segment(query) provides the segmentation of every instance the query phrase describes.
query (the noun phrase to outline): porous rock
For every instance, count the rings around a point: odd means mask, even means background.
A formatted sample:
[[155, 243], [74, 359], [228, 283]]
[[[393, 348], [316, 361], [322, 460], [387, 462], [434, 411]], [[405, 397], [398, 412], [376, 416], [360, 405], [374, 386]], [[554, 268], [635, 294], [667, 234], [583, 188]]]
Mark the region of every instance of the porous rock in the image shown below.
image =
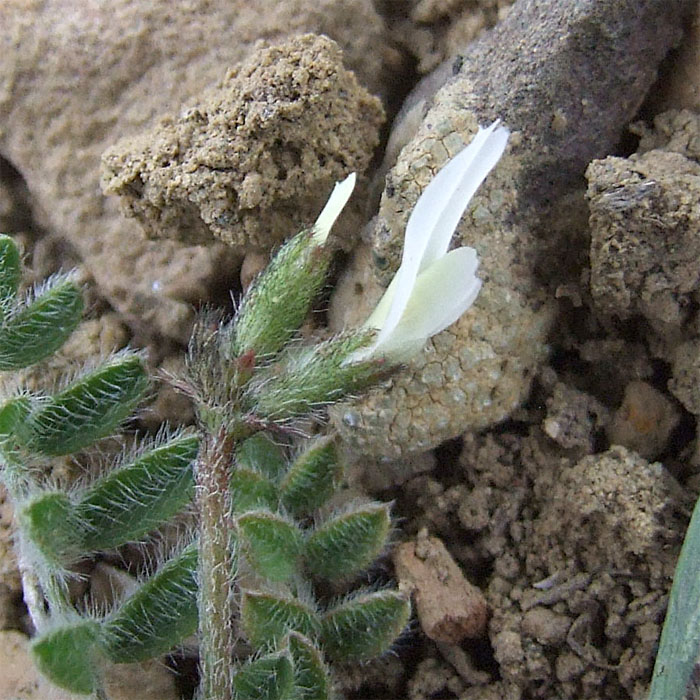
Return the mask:
[[260, 36], [273, 43], [304, 32], [324, 33], [336, 39], [345, 51], [347, 64], [372, 91], [385, 91], [389, 82], [383, 62], [384, 26], [370, 0], [298, 0], [282, 3], [273, 0], [251, 3], [240, 0], [196, 0], [184, 4], [161, 0], [142, 4], [121, 0], [107, 4], [95, 2], [9, 0], [0, 4], [0, 45], [4, 54], [0, 69], [0, 152], [26, 180], [39, 223], [71, 241], [110, 302], [129, 318], [131, 324], [184, 342], [188, 337], [192, 316], [191, 305], [235, 280], [239, 259], [223, 246], [185, 247], [173, 241], [148, 242], [136, 222], [123, 221], [116, 200], [106, 201], [98, 189], [100, 154], [120, 138], [151, 126], [158, 115], [174, 110], [220, 80], [227, 70], [245, 58]]
[[221, 83], [181, 109], [179, 116], [164, 118], [154, 129], [121, 141], [103, 155], [103, 191], [120, 196], [126, 215], [137, 218], [149, 236], [181, 239], [190, 243], [211, 241], [212, 235], [231, 245], [268, 250], [316, 216], [335, 182], [355, 171], [364, 172], [377, 144], [383, 113], [380, 102], [359, 85], [354, 74], [343, 67], [340, 47], [325, 36], [304, 35], [274, 47], [258, 47], [244, 63], [229, 72]]
[[580, 450], [585, 454], [593, 453], [597, 433], [609, 422], [609, 411], [595, 397], [575, 389], [561, 382], [557, 382], [552, 391], [552, 395], [546, 400], [547, 414], [543, 424], [543, 430], [552, 439], [564, 448]]
[[[484, 591], [492, 615], [488, 633], [498, 667], [499, 680], [488, 685], [496, 698], [555, 697], [563, 699], [645, 697], [656, 652], [670, 584], [684, 529], [686, 498], [662, 464], [652, 464], [622, 447], [577, 459], [535, 430], [523, 438], [510, 433], [466, 434], [462, 456], [464, 484], [462, 502], [450, 506], [445, 498], [440, 518], [431, 515], [432, 527], [455, 542], [469, 540], [468, 548], [451, 547], [461, 565], [490, 571]], [[485, 517], [476, 517], [472, 494], [478, 492]], [[435, 502], [434, 497], [415, 502], [420, 510]]]
[[431, 99], [423, 96], [422, 120], [389, 175], [371, 236], [373, 267], [385, 286], [398, 266], [406, 221], [420, 194], [438, 170], [468, 142], [478, 127], [500, 117], [513, 132], [507, 152], [481, 188], [458, 229], [457, 241], [475, 247], [481, 259], [480, 274], [486, 283], [473, 308], [454, 325], [431, 341], [423, 354], [392, 380], [359, 402], [342, 405], [333, 411], [333, 423], [345, 439], [360, 452], [393, 455], [433, 446], [468, 429], [480, 429], [505, 418], [526, 396], [533, 373], [547, 355], [546, 337], [554, 317], [553, 288], [561, 279], [571, 242], [563, 235], [554, 243], [549, 239], [551, 218], [568, 194], [577, 189], [589, 161], [610, 151], [623, 127], [636, 112], [665, 52], [679, 39], [683, 11], [689, 7], [687, 0], [660, 0], [615, 2], [520, 0], [493, 31], [469, 47], [454, 67], [454, 75]]
[[657, 149], [627, 158], [610, 157], [592, 163], [588, 169], [591, 236], [591, 292], [597, 308], [605, 313], [625, 319], [639, 313], [655, 324], [681, 325], [687, 317], [693, 292], [700, 282], [700, 210], [697, 205], [700, 195], [700, 164], [678, 153]]

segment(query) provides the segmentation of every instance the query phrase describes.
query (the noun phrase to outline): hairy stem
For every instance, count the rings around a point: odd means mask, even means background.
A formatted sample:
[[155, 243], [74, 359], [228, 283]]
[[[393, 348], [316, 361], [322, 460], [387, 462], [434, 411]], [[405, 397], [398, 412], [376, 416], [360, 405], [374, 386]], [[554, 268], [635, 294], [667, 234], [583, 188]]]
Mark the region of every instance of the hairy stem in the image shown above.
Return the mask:
[[231, 671], [235, 638], [234, 623], [235, 607], [235, 584], [234, 561], [230, 540], [233, 529], [231, 501], [229, 489], [233, 442], [222, 427], [217, 433], [206, 437], [201, 445], [195, 469], [196, 497], [200, 520], [199, 568], [200, 576], [199, 611], [201, 672], [202, 676], [201, 693], [202, 700], [232, 700], [233, 692]]

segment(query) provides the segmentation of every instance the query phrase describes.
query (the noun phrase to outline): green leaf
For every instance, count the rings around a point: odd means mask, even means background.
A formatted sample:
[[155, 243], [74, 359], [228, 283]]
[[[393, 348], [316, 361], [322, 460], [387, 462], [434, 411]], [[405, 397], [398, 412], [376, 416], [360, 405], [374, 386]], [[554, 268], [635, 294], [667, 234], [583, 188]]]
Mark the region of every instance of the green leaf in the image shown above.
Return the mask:
[[304, 554], [307, 567], [312, 574], [331, 580], [338, 580], [353, 577], [370, 565], [385, 547], [390, 525], [389, 507], [385, 504], [376, 503], [362, 506], [333, 518], [314, 531], [307, 542]]
[[241, 609], [241, 620], [244, 632], [249, 642], [257, 649], [276, 646], [289, 632], [295, 631], [312, 638], [318, 635], [319, 627], [319, 618], [315, 611], [309, 606], [296, 599], [268, 593], [245, 591], [242, 596]]
[[36, 363], [51, 355], [63, 345], [80, 321], [83, 309], [83, 302], [81, 290], [75, 283], [63, 277], [59, 277], [40, 291], [35, 299], [15, 313], [8, 315], [0, 329], [0, 370], [6, 371], [19, 369]]
[[298, 516], [306, 515], [323, 505], [333, 492], [342, 470], [335, 442], [332, 437], [324, 437], [317, 441], [295, 460], [280, 485], [280, 500], [286, 509]]
[[18, 248], [13, 239], [9, 236], [4, 234], [0, 234], [0, 308], [4, 307], [8, 301], [9, 302], [16, 296], [21, 279], [22, 271], [20, 253]]
[[699, 573], [700, 551], [700, 498], [696, 503], [677, 563], [658, 651], [652, 677], [652, 681], [648, 700], [666, 700], [678, 698], [691, 698], [687, 693], [687, 689], [700, 655], [700, 577]]
[[105, 621], [100, 642], [108, 658], [115, 663], [127, 663], [145, 660], [168, 652], [196, 631], [198, 622], [197, 601], [197, 571], [198, 553], [196, 544], [186, 547], [181, 554], [171, 559], [127, 599]]
[[83, 547], [88, 551], [114, 548], [132, 540], [137, 540], [152, 530], [160, 526], [185, 507], [193, 499], [194, 485], [191, 465], [197, 454], [199, 438], [192, 435], [175, 437], [166, 443], [147, 450], [130, 464], [108, 474], [96, 482], [81, 499], [76, 508], [79, 517], [85, 528], [82, 540]]
[[297, 633], [291, 633], [287, 639], [287, 645], [292, 657], [294, 665], [294, 689], [293, 700], [330, 700], [331, 694], [331, 684], [329, 671], [323, 660], [321, 652], [317, 649], [309, 639]]
[[325, 614], [322, 619], [321, 628], [322, 649], [332, 659], [339, 661], [363, 661], [379, 656], [388, 650], [407, 623], [410, 613], [410, 603], [400, 592], [392, 590], [383, 590], [353, 596]]
[[253, 351], [256, 357], [272, 355], [279, 351], [300, 327], [309, 311], [311, 305], [324, 283], [331, 256], [330, 250], [316, 244], [311, 229], [301, 232], [284, 244], [263, 272], [254, 281], [242, 299], [234, 324], [232, 351], [233, 357], [238, 357], [249, 351]]
[[286, 468], [287, 463], [283, 448], [264, 432], [258, 432], [242, 442], [236, 453], [236, 462], [239, 467], [255, 471], [275, 482]]
[[26, 396], [20, 396], [7, 400], [0, 408], [0, 440], [5, 440], [17, 431], [17, 429], [27, 418], [31, 409], [31, 400]]
[[341, 333], [326, 341], [313, 346], [294, 346], [284, 353], [279, 362], [258, 373], [250, 383], [246, 399], [251, 411], [270, 420], [281, 421], [308, 414], [322, 406], [374, 385], [386, 375], [387, 367], [385, 361], [373, 360], [345, 364], [345, 360], [354, 352], [368, 345], [374, 337], [374, 330], [354, 330]]
[[142, 361], [137, 355], [119, 355], [109, 363], [82, 377], [56, 396], [46, 398], [31, 412], [20, 433], [22, 441], [28, 449], [50, 456], [58, 456], [73, 453], [110, 434], [128, 416], [143, 397], [148, 387], [148, 378]]
[[21, 506], [18, 515], [20, 525], [25, 535], [41, 552], [47, 560], [56, 565], [61, 565], [76, 558], [81, 550], [81, 527], [73, 506], [66, 494], [59, 492], [45, 492], [40, 494]]
[[230, 487], [234, 512], [243, 512], [259, 508], [275, 509], [278, 501], [277, 488], [265, 477], [253, 470], [239, 468], [233, 472], [230, 482]]
[[296, 572], [302, 543], [302, 534], [296, 525], [278, 515], [264, 511], [254, 511], [241, 515], [237, 519], [241, 545], [249, 563], [257, 573], [271, 581], [286, 581]]
[[292, 662], [287, 653], [273, 654], [261, 657], [245, 664], [236, 672], [233, 682], [236, 700], [291, 700], [294, 687], [294, 670]]
[[31, 650], [38, 669], [57, 686], [72, 693], [89, 696], [99, 688], [99, 678], [97, 672], [98, 657], [96, 643], [99, 627], [96, 621], [82, 621], [74, 624], [58, 627], [42, 635], [32, 643]]

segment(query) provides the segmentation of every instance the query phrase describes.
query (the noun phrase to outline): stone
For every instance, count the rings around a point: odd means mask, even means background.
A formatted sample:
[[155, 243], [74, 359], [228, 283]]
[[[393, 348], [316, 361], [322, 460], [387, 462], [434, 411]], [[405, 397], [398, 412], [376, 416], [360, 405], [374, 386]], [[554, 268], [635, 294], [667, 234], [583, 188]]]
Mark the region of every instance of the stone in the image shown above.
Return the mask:
[[678, 425], [680, 418], [678, 409], [667, 397], [651, 385], [641, 381], [635, 381], [627, 385], [623, 401], [615, 413], [608, 428], [608, 436], [611, 443], [621, 445], [635, 452], [646, 459], [654, 459], [663, 452], [673, 431]]
[[625, 319], [639, 313], [660, 328], [663, 324], [680, 326], [687, 318], [693, 292], [700, 282], [700, 211], [696, 205], [700, 195], [700, 164], [678, 153], [656, 149], [625, 159], [611, 156], [601, 161], [594, 161], [587, 170], [589, 204], [591, 212], [591, 292], [597, 308], [604, 313]]
[[0, 45], [4, 51], [0, 71], [0, 153], [26, 182], [37, 224], [70, 242], [111, 304], [125, 316], [131, 326], [149, 335], [160, 335], [185, 343], [191, 330], [192, 304], [207, 300], [219, 290], [236, 286], [241, 257], [224, 246], [185, 246], [173, 241], [147, 241], [136, 222], [122, 220], [116, 200], [106, 200], [98, 190], [100, 155], [121, 137], [134, 135], [153, 125], [159, 115], [175, 111], [221, 79], [228, 71], [251, 54], [251, 48], [261, 36], [272, 44], [309, 31], [334, 37], [345, 52], [345, 63], [372, 92], [388, 92], [392, 84], [391, 62], [385, 61], [385, 26], [370, 0], [294, 0], [284, 3], [268, 0], [252, 4], [241, 0], [195, 0], [184, 5], [163, 0], [146, 3], [117, 0], [113, 3], [9, 0], [0, 4]]
[[478, 638], [485, 633], [488, 610], [483, 593], [469, 582], [442, 542], [438, 538], [429, 537], [425, 531], [419, 534], [415, 542], [405, 542], [398, 547], [393, 558], [401, 591], [412, 592], [421, 626], [427, 636], [435, 641], [457, 644], [466, 638]]
[[[416, 103], [408, 118], [412, 127], [403, 134], [408, 140], [388, 175], [378, 214], [370, 234], [372, 270], [386, 287], [400, 260], [405, 225], [412, 208], [434, 174], [471, 139], [479, 126], [500, 118], [513, 132], [505, 155], [478, 192], [457, 231], [457, 243], [475, 247], [481, 260], [479, 271], [485, 284], [473, 307], [456, 324], [430, 341], [424, 352], [395, 377], [359, 401], [340, 405], [331, 412], [331, 421], [346, 442], [361, 453], [394, 457], [413, 451], [429, 449], [468, 430], [480, 430], [506, 418], [522, 403], [530, 388], [531, 378], [547, 356], [547, 338], [555, 313], [555, 291], [568, 275], [578, 275], [579, 248], [572, 244], [572, 225], [552, 228], [552, 221], [566, 214], [565, 203], [577, 189], [589, 160], [607, 154], [618, 141], [621, 129], [635, 115], [664, 55], [680, 39], [682, 14], [689, 6], [687, 0], [647, 2], [642, 8], [633, 0], [613, 3], [521, 0], [492, 31], [467, 47], [451, 71]], [[376, 299], [366, 298], [365, 310], [368, 315]], [[582, 198], [571, 209], [578, 212]]]
[[313, 220], [321, 209], [334, 184], [352, 172], [364, 172], [377, 145], [383, 116], [381, 103], [359, 84], [354, 74], [343, 67], [341, 49], [330, 39], [308, 34], [270, 48], [260, 46], [240, 66], [228, 72], [221, 83], [185, 106], [177, 116], [164, 117], [153, 129], [122, 140], [102, 155], [104, 193], [119, 196], [126, 216], [137, 218], [149, 236], [182, 240], [191, 244], [211, 242], [214, 237], [236, 248], [269, 250]]

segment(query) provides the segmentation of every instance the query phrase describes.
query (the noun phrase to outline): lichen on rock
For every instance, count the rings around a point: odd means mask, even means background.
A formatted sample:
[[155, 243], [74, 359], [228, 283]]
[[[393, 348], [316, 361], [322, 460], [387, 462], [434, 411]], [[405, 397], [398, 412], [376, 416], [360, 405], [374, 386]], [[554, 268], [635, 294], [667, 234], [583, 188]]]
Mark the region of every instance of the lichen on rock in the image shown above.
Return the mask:
[[189, 243], [205, 242], [213, 236], [231, 245], [268, 250], [315, 216], [334, 181], [366, 168], [378, 141], [383, 112], [380, 102], [359, 85], [354, 74], [343, 67], [341, 49], [327, 37], [304, 35], [272, 47], [259, 46], [243, 64], [229, 71], [221, 83], [187, 105], [177, 117], [165, 117], [154, 129], [120, 141], [103, 155], [103, 186], [106, 193], [120, 195], [125, 213], [138, 219], [149, 236], [181, 239]]
[[[346, 441], [360, 452], [392, 457], [433, 447], [469, 429], [479, 430], [506, 418], [525, 398], [536, 370], [547, 356], [547, 336], [556, 312], [554, 291], [570, 241], [562, 237], [552, 245], [552, 219], [567, 209], [566, 198], [578, 188], [589, 160], [610, 151], [625, 124], [633, 117], [655, 75], [656, 65], [678, 37], [682, 3], [648, 2], [641, 13], [632, 0], [617, 5], [568, 1], [553, 4], [527, 0], [515, 4], [491, 33], [469, 46], [431, 98], [427, 93], [404, 118], [417, 123], [393, 168], [388, 173], [378, 215], [370, 233], [374, 273], [385, 286], [398, 265], [406, 222], [415, 202], [437, 171], [469, 141], [480, 125], [499, 117], [513, 132], [507, 152], [472, 201], [456, 236], [460, 244], [473, 246], [479, 254], [483, 289], [470, 311], [448, 330], [434, 338], [423, 353], [402, 374], [358, 403], [342, 405], [332, 412], [332, 422]], [[661, 33], [651, 28], [661, 16], [667, 20]]]

